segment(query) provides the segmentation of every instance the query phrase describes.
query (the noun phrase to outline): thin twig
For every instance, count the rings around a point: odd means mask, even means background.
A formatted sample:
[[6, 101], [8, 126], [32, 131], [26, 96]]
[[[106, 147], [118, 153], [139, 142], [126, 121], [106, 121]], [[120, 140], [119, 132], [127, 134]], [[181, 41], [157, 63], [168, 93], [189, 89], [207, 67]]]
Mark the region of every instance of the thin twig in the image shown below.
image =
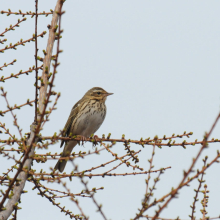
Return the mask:
[[14, 65], [14, 63], [18, 60], [15, 59], [11, 62], [7, 64], [5, 62], [4, 65], [0, 67], [0, 69], [1, 71], [3, 67], [6, 67], [10, 65]]
[[[163, 143], [159, 142], [153, 143], [154, 140], [150, 141], [146, 140], [139, 140], [141, 141], [135, 140], [118, 139], [102, 138], [96, 138], [94, 141], [94, 139], [90, 137], [91, 138], [85, 138], [85, 141], [91, 142], [95, 142], [99, 143], [104, 142], [110, 142], [114, 143], [118, 142], [127, 143], [125, 142], [134, 143], [143, 147], [145, 146], [143, 145], [154, 145], [159, 147], [164, 146], [169, 146], [167, 147], [176, 146], [181, 146], [185, 148], [186, 145], [192, 145], [192, 146], [196, 145], [200, 144], [199, 145], [203, 144], [204, 140], [201, 141], [187, 142], [185, 140], [181, 143]], [[49, 136], [48, 136], [43, 136], [42, 139], [47, 140], [53, 140], [51, 139], [58, 140], [62, 140], [66, 141], [73, 140], [80, 141], [81, 139], [81, 138], [76, 136], [70, 137]], [[206, 142], [209, 143], [219, 143], [220, 141], [220, 139], [214, 139], [214, 138], [211, 140]]]
[[[27, 151], [21, 164], [10, 185], [6, 191], [1, 202], [0, 203], [0, 210], [2, 210], [4, 202], [5, 202], [8, 197], [9, 193], [18, 177], [20, 180], [21, 178], [20, 185], [16, 186], [15, 185], [13, 190], [14, 194], [8, 202], [6, 206], [5, 205], [5, 210], [0, 212], [0, 219], [7, 219], [10, 215], [12, 213], [14, 204], [19, 200], [21, 194], [25, 184], [27, 177], [27, 173], [23, 171], [22, 170], [23, 166], [27, 168], [26, 171], [30, 170], [32, 160], [27, 158], [32, 155], [33, 155], [35, 149], [33, 145], [35, 138], [36, 134], [38, 134], [39, 130], [41, 124], [39, 124], [36, 129], [36, 126], [32, 125], [33, 129], [31, 130], [31, 134], [29, 140], [27, 141], [27, 145], [30, 146]], [[44, 106], [46, 95], [46, 90], [41, 92], [40, 92], [39, 109], [43, 111], [39, 112], [42, 113], [41, 117], [43, 118], [47, 104], [47, 102]], [[56, 26], [58, 18], [56, 11], [60, 11], [60, 7], [62, 7], [63, 1], [59, 0], [58, 0], [55, 8], [55, 12], [53, 16], [52, 21], [51, 27], [53, 28]], [[55, 37], [55, 35], [54, 31], [50, 31], [49, 36], [48, 44], [50, 44], [51, 50], [52, 52]], [[49, 66], [51, 60], [46, 64]], [[54, 37], [51, 38], [51, 35], [54, 35]], [[43, 108], [40, 108], [42, 105], [43, 103]], [[46, 85], [43, 87], [47, 87]], [[53, 85], [52, 83], [51, 86]], [[49, 94], [48, 97], [50, 96]]]
[[12, 111], [16, 109], [20, 109], [22, 107], [27, 105], [32, 106], [34, 105], [30, 104], [36, 101], [35, 100], [29, 101], [29, 100], [28, 98], [27, 102], [18, 106], [15, 104], [14, 107], [12, 107], [8, 106], [8, 110], [2, 111], [0, 109], [0, 115], [3, 116], [4, 116], [5, 113]]
[[15, 30], [14, 27], [19, 27], [19, 24], [24, 21], [28, 19], [26, 18], [21, 19], [23, 20], [18, 19], [18, 21], [14, 26], [10, 25], [10, 27], [5, 29], [5, 31], [0, 34], [0, 37], [3, 37], [5, 33], [11, 30]]
[[[35, 39], [35, 68], [36, 66], [35, 71], [36, 75], [35, 76], [36, 79], [35, 84], [35, 120], [34, 120], [37, 125], [37, 113], [38, 91], [38, 62], [37, 57], [38, 53], [37, 42], [37, 37]], [[35, 15], [36, 13], [35, 20], [35, 36], [37, 36], [37, 30], [38, 14], [37, 15], [38, 11], [38, 0], [35, 0]]]
[[[194, 190], [196, 193], [195, 197], [194, 198], [193, 205], [189, 207], [191, 207], [192, 208], [192, 212], [191, 216], [189, 214], [189, 218], [190, 216], [191, 218], [191, 220], [193, 220], [197, 217], [194, 217], [195, 210], [196, 206], [195, 205], [198, 200], [198, 198], [197, 200], [198, 194], [199, 192], [203, 182], [205, 182], [203, 179], [203, 177], [205, 173], [203, 172], [201, 175], [201, 179], [198, 178], [199, 184], [197, 191], [196, 189]], [[208, 158], [207, 155], [204, 160], [203, 158], [204, 166], [204, 167], [206, 166], [206, 162]]]
[[[10, 45], [5, 46], [5, 48], [1, 49], [0, 48], [0, 52], [4, 52], [5, 50], [12, 49], [16, 49], [14, 50], [18, 49], [16, 47], [20, 45], [23, 45], [24, 47], [25, 43], [32, 41], [35, 41], [35, 37], [36, 39], [35, 35], [34, 37], [30, 38], [29, 39], [24, 41], [21, 39], [19, 43], [19, 41], [13, 45], [12, 44], [11, 42]], [[40, 34], [36, 36], [39, 37], [44, 37], [44, 36], [46, 33], [46, 31], [44, 31]]]
[[[186, 173], [184, 170], [184, 176], [179, 185], [176, 189], [172, 190], [170, 198], [168, 198], [168, 199], [163, 206], [160, 207], [158, 211], [156, 211], [156, 215], [154, 216], [152, 220], [155, 220], [157, 216], [158, 217], [160, 213], [168, 204], [175, 196], [178, 192], [185, 180], [188, 176], [189, 174], [192, 170], [195, 164], [202, 152], [207, 146], [207, 141], [210, 136], [220, 117], [220, 113], [219, 113], [209, 132], [210, 133], [206, 134], [203, 142], [203, 145], [200, 150], [195, 159], [193, 159], [193, 161], [190, 167]], [[210, 164], [209, 165], [210, 167]]]
[[[8, 11], [3, 11], [3, 9], [0, 13], [3, 14], [7, 14], [7, 16], [11, 15], [12, 14], [25, 16], [27, 15], [31, 15], [31, 17], [35, 16], [36, 14], [35, 12], [30, 12], [32, 11], [24, 13], [20, 10], [18, 11], [20, 12], [11, 12], [11, 11], [9, 8]], [[47, 16], [51, 14], [53, 14], [53, 10], [51, 9], [49, 10], [52, 12], [47, 12], [43, 11], [43, 12], [37, 14], [38, 15], [43, 15]]]
[[[19, 75], [26, 74], [27, 75], [33, 71], [36, 70], [35, 66], [31, 67], [33, 68], [29, 67], [29, 70], [25, 71], [18, 71], [20, 72], [16, 74], [10, 73], [12, 74], [8, 77], [4, 78], [4, 76], [1, 76], [0, 81], [1, 82], [5, 82], [5, 80], [13, 78], [18, 78]], [[36, 69], [39, 69], [37, 70], [41, 69], [42, 70], [43, 65], [42, 65]]]

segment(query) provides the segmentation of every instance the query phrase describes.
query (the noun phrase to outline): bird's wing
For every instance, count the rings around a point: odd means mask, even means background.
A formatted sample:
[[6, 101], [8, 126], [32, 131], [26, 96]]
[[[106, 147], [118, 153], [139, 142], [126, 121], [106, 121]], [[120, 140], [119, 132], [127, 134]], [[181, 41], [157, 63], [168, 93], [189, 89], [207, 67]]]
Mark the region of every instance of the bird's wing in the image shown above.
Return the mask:
[[[79, 100], [73, 107], [71, 111], [68, 119], [66, 123], [62, 133], [62, 137], [65, 137], [69, 135], [70, 133], [70, 129], [73, 122], [75, 118], [79, 111], [80, 101], [82, 100]], [[65, 141], [63, 139], [60, 146], [61, 147], [62, 147]]]

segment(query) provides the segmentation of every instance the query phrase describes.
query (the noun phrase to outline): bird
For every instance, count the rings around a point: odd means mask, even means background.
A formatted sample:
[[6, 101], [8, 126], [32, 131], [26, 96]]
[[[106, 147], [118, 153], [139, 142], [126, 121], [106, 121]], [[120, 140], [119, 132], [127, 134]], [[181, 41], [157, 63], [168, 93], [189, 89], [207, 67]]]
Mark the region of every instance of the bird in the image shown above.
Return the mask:
[[[62, 137], [68, 137], [70, 134], [75, 135], [79, 135], [82, 141], [89, 137], [97, 131], [103, 122], [105, 118], [107, 109], [105, 103], [107, 96], [111, 95], [114, 93], [109, 93], [100, 87], [93, 87], [85, 93], [85, 94], [73, 107], [71, 111], [68, 119], [62, 132]], [[60, 147], [65, 143], [64, 149], [60, 157], [66, 157], [70, 155], [73, 148], [77, 145], [78, 141], [73, 140], [67, 141], [62, 140]], [[67, 160], [62, 160], [60, 158], [54, 168], [56, 170], [63, 172], [67, 162]]]

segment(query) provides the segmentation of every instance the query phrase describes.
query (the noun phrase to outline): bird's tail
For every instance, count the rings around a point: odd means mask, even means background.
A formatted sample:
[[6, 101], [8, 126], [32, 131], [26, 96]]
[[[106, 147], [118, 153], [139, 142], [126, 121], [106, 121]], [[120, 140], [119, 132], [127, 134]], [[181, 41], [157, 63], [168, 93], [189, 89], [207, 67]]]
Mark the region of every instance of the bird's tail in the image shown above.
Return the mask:
[[[65, 146], [63, 151], [60, 157], [65, 157], [70, 156], [70, 154], [74, 146], [76, 146], [77, 142], [78, 141], [69, 141]], [[69, 159], [64, 159], [60, 160], [60, 158], [54, 168], [56, 170], [60, 170], [58, 171], [63, 172], [64, 169], [68, 160]]]
[[[55, 166], [54, 168], [55, 170], [59, 170], [60, 172], [64, 172], [63, 171], [66, 165], [67, 161], [68, 160], [63, 159], [65, 160], [58, 160], [58, 161]], [[62, 158], [62, 155], [61, 156]]]

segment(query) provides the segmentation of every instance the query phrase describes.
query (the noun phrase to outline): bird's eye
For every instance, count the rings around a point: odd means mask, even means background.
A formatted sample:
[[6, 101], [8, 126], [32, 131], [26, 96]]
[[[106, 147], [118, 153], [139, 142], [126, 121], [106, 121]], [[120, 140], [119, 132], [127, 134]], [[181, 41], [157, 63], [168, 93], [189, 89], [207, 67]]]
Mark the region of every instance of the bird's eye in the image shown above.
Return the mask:
[[97, 92], [98, 95], [102, 94], [100, 93], [102, 92]]

